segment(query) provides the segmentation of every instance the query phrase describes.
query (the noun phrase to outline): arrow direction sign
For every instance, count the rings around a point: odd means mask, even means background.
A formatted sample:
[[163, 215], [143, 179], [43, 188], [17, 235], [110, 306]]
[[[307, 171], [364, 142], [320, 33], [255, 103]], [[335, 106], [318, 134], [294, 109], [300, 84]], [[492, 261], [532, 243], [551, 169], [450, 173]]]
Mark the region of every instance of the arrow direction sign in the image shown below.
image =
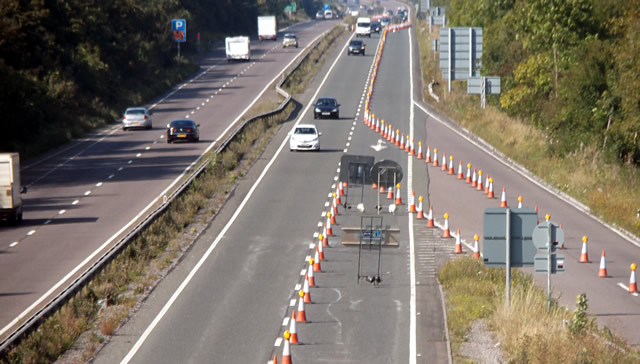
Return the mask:
[[371, 148], [377, 151], [378, 152], [386, 148], [387, 148], [387, 146], [382, 144], [387, 144], [384, 142], [380, 139], [379, 138], [376, 145], [371, 145]]

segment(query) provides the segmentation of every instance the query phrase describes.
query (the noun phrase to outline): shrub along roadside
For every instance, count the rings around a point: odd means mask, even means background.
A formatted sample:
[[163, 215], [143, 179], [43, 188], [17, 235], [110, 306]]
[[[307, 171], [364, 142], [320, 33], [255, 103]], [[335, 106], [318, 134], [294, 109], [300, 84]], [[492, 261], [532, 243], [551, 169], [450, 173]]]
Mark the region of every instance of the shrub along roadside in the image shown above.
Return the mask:
[[472, 323], [478, 319], [486, 319], [491, 329], [495, 332], [507, 362], [524, 363], [637, 363], [640, 359], [640, 354], [618, 337], [614, 337], [607, 328], [599, 329], [586, 314], [588, 306], [587, 298], [583, 295], [577, 297], [576, 308], [572, 313], [552, 302], [550, 312], [547, 312], [547, 293], [536, 287], [532, 275], [512, 268], [511, 304], [507, 307], [505, 303], [505, 269], [486, 268], [481, 262], [468, 257], [463, 257], [449, 262], [439, 272], [438, 278], [445, 290], [448, 323], [455, 362], [464, 362], [465, 358], [457, 354], [461, 345], [467, 340]]
[[[223, 205], [235, 185], [236, 180], [244, 175], [262, 153], [282, 122], [287, 121], [295, 108], [295, 102], [291, 102], [280, 114], [260, 119], [249, 124], [233, 140], [221, 154], [216, 155], [211, 152], [209, 156], [211, 160], [205, 170], [182, 195], [173, 201], [169, 209], [116, 258], [83, 289], [57, 312], [43, 322], [39, 328], [20, 342], [0, 362], [5, 363], [47, 363], [57, 359], [83, 337], [83, 347], [73, 362], [89, 360], [112, 333], [133, 314], [134, 308], [180, 260], [181, 255], [193, 244], [193, 237], [197, 235], [196, 224], [207, 224]], [[289, 75], [305, 86], [322, 66], [327, 57], [322, 57], [344, 31], [343, 26], [337, 26], [313, 50], [317, 56], [308, 66], [299, 68]], [[273, 104], [274, 95], [264, 95], [265, 101], [255, 106], [253, 110], [263, 110]], [[248, 115], [256, 114], [249, 110]]]

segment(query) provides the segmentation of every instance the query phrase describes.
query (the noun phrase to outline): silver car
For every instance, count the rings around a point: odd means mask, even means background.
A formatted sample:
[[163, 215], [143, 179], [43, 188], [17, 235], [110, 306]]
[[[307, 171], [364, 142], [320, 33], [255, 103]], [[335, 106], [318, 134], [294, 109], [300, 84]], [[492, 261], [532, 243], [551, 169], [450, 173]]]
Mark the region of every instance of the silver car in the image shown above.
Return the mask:
[[123, 116], [122, 123], [122, 127], [124, 131], [125, 131], [131, 128], [139, 128], [152, 129], [152, 122], [151, 115], [146, 108], [142, 107], [131, 107], [127, 108]]
[[316, 150], [316, 151], [320, 149], [320, 141], [319, 137], [323, 134], [319, 132], [315, 125], [311, 124], [298, 124], [293, 131], [289, 133], [290, 137], [290, 151], [303, 150]]
[[293, 47], [298, 48], [298, 43], [296, 34], [292, 33], [285, 33], [283, 39], [283, 48], [290, 46], [295, 46]]

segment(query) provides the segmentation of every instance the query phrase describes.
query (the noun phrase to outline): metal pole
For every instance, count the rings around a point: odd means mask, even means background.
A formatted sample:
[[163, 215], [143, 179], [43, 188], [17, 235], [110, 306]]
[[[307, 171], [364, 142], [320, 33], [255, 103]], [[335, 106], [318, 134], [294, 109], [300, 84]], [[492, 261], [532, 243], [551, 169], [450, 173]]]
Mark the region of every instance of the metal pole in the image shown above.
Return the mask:
[[510, 305], [510, 271], [511, 267], [510, 254], [510, 210], [508, 207], [506, 210], [506, 246], [505, 250], [506, 258], [506, 305], [508, 309]]
[[380, 185], [380, 169], [378, 169], [377, 177], [378, 181], [378, 191], [376, 191], [377, 195], [377, 206], [376, 204], [377, 215], [380, 215], [380, 208], [381, 210], [380, 203], [380, 195], [379, 191]]
[[550, 302], [551, 302], [550, 298], [551, 266], [552, 266], [551, 261], [551, 245], [552, 233], [551, 229], [552, 227], [550, 221], [547, 221], [548, 235], [547, 247], [548, 253], [547, 266], [547, 291], [548, 295], [547, 300], [547, 310], [549, 313], [550, 309]]

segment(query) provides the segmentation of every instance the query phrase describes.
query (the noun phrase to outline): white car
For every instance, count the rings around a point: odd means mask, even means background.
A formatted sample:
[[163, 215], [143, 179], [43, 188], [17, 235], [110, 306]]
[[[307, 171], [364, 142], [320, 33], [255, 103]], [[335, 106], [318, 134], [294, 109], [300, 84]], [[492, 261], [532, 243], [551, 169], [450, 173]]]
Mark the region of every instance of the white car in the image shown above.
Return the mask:
[[123, 115], [122, 120], [122, 129], [125, 131], [131, 128], [137, 128], [152, 129], [152, 125], [151, 114], [146, 108], [142, 107], [131, 107], [127, 108]]
[[299, 150], [320, 150], [320, 133], [315, 125], [311, 124], [298, 124], [295, 128], [290, 134], [290, 151]]

